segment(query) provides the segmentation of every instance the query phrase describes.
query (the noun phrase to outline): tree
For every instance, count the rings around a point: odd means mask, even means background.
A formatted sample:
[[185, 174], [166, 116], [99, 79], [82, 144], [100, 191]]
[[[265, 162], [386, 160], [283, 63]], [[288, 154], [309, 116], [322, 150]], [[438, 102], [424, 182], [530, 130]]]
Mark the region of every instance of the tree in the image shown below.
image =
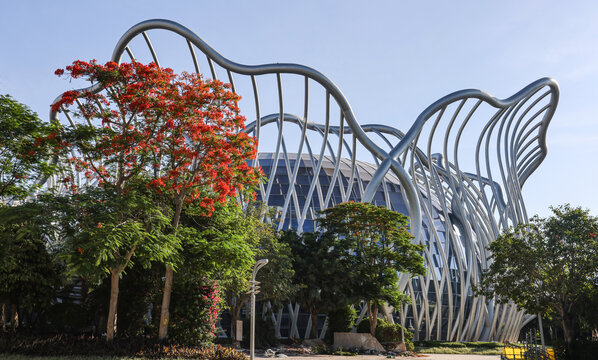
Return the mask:
[[293, 258], [292, 264], [294, 271], [293, 283], [297, 288], [295, 297], [300, 304], [307, 309], [311, 317], [311, 328], [310, 333], [312, 337], [317, 338], [318, 334], [318, 314], [335, 310], [352, 303], [356, 300], [357, 277], [354, 271], [354, 263], [348, 242], [329, 233], [322, 234], [306, 232], [299, 235], [294, 232], [290, 231], [283, 233], [281, 240], [290, 246]]
[[131, 179], [125, 193], [120, 194], [110, 187], [81, 188], [79, 192], [65, 197], [57, 211], [63, 238], [61, 242], [61, 257], [69, 266], [70, 272], [74, 275], [79, 275], [97, 284], [106, 274], [110, 274], [110, 292], [107, 323], [107, 340], [112, 341], [117, 329], [117, 312], [120, 278], [126, 269], [135, 261], [146, 267], [153, 261], [163, 261], [174, 254], [180, 245], [179, 239], [165, 231], [170, 225], [170, 217], [162, 212], [164, 208], [157, 205], [152, 192], [147, 189], [143, 180]]
[[0, 256], [2, 260], [0, 264], [0, 302], [2, 302], [2, 331], [5, 331], [6, 317], [8, 310], [6, 304], [12, 304], [11, 324], [16, 330], [20, 313], [25, 312], [38, 314], [49, 306], [54, 299], [55, 289], [62, 284], [63, 277], [62, 268], [58, 264], [53, 253], [47, 247], [47, 233], [54, 227], [52, 218], [42, 202], [30, 202], [11, 207], [0, 207]]
[[30, 195], [36, 185], [35, 181], [41, 176], [49, 174], [52, 169], [46, 149], [33, 150], [36, 146], [41, 147], [40, 139], [48, 134], [51, 130], [51, 126], [42, 122], [34, 112], [24, 105], [16, 101], [8, 95], [0, 95], [0, 204], [10, 198], [15, 199], [22, 199]]
[[413, 276], [426, 274], [423, 259], [420, 253], [423, 249], [423, 245], [417, 245], [412, 243], [413, 238], [407, 230], [408, 218], [404, 215], [381, 206], [364, 203], [347, 202], [322, 211], [324, 217], [319, 220], [320, 225], [330, 234], [349, 243], [349, 247], [353, 250], [355, 262], [354, 270], [361, 281], [358, 291], [361, 299], [367, 301], [371, 335], [375, 335], [379, 305], [382, 300], [393, 306], [397, 306], [407, 297], [398, 290], [398, 272], [409, 273]]
[[[36, 180], [52, 172], [53, 167], [49, 162], [49, 154], [39, 141], [51, 131], [51, 126], [42, 122], [34, 112], [8, 95], [0, 95], [0, 210], [2, 214], [0, 218], [0, 251], [3, 261], [0, 265], [0, 278], [2, 278], [0, 290], [3, 330], [8, 310], [6, 300], [11, 300], [14, 306], [12, 315], [16, 315], [16, 306], [20, 304], [30, 308], [45, 302], [41, 298], [48, 300], [47, 285], [53, 281], [52, 259], [46, 251], [44, 240], [39, 230], [38, 206], [25, 204], [10, 209], [9, 205], [16, 205], [15, 200], [23, 200], [30, 196], [37, 187]], [[38, 289], [39, 303], [35, 294]], [[39, 151], [33, 151], [37, 145]]]
[[580, 312], [586, 305], [587, 295], [595, 292], [598, 278], [598, 218], [590, 216], [589, 211], [567, 205], [550, 208], [553, 215], [547, 218], [533, 217], [529, 225], [521, 224], [514, 228], [508, 229], [489, 245], [490, 256], [488, 269], [484, 271], [478, 292], [490, 297], [494, 296], [500, 302], [512, 301], [530, 313], [540, 313], [557, 317], [562, 324], [565, 340], [569, 347], [576, 338]]
[[[88, 62], [76, 61], [65, 69], [73, 79], [84, 78], [105, 91], [95, 93], [86, 91], [66, 91], [52, 106], [52, 111], [64, 111], [68, 116], [69, 123], [50, 133], [43, 143], [52, 145], [55, 155], [66, 159], [77, 172], [83, 172], [88, 181], [85, 188], [78, 189], [77, 176], [64, 169], [64, 181], [80, 199], [74, 199], [73, 205], [79, 206], [78, 211], [69, 213], [77, 217], [78, 229], [70, 228], [67, 247], [71, 247], [68, 259], [74, 261], [75, 269], [83, 270], [90, 267], [83, 261], [75, 261], [84, 253], [89, 265], [108, 270], [111, 276], [111, 294], [107, 328], [107, 340], [112, 341], [115, 331], [118, 294], [118, 282], [124, 269], [140, 246], [147, 246], [154, 259], [163, 259], [177, 247], [176, 237], [156, 235], [146, 231], [148, 225], [144, 220], [153, 219], [163, 220], [155, 206], [145, 201], [149, 198], [141, 191], [130, 191], [134, 187], [138, 190], [145, 186], [142, 175], [147, 169], [154, 156], [153, 149], [147, 146], [148, 139], [156, 137], [159, 131], [164, 102], [158, 89], [161, 84], [169, 80], [173, 72], [160, 69], [154, 65], [147, 66], [137, 63], [119, 65], [111, 62], [101, 66], [94, 61]], [[151, 207], [149, 218], [143, 212], [142, 202]], [[60, 76], [65, 75], [65, 70], [59, 68], [55, 73]], [[97, 251], [84, 251], [87, 245]], [[99, 220], [92, 218], [91, 214], [100, 216]], [[149, 240], [164, 241], [161, 245]], [[75, 241], [81, 241], [81, 247]], [[76, 102], [78, 106], [71, 106]]]
[[[173, 212], [171, 224], [172, 235], [164, 239], [176, 239], [184, 203], [198, 202], [210, 216], [215, 202], [225, 202], [240, 191], [254, 187], [260, 176], [260, 171], [247, 166], [246, 160], [255, 156], [256, 148], [255, 140], [239, 130], [245, 125], [237, 106], [238, 96], [227, 89], [230, 87], [216, 80], [204, 82], [199, 75], [183, 74], [177, 77], [171, 69], [162, 69], [153, 63], [146, 66], [135, 62], [119, 64], [111, 62], [99, 66], [95, 61], [88, 62], [76, 61], [65, 69], [72, 78], [85, 78], [106, 91], [95, 93], [90, 92], [66, 91], [51, 109], [57, 111], [78, 101], [82, 103], [78, 110], [70, 113], [86, 121], [80, 124], [71, 123], [70, 131], [60, 134], [55, 149], [75, 150], [77, 155], [69, 158], [77, 170], [85, 171], [85, 175], [102, 186], [114, 188], [117, 194], [125, 194], [127, 182], [142, 173], [150, 177], [147, 186], [170, 199], [169, 207]], [[175, 258], [168, 258], [159, 332], [160, 340], [166, 339], [169, 320], [169, 306], [174, 270]], [[63, 76], [64, 70], [60, 69], [56, 73]], [[136, 247], [131, 247], [128, 252], [134, 252]]]
[[280, 234], [276, 233], [272, 224], [265, 223], [264, 219], [272, 216], [270, 209], [260, 203], [250, 203], [245, 206], [229, 206], [230, 211], [225, 213], [226, 217], [220, 217], [218, 222], [211, 223], [217, 227], [210, 230], [206, 229], [203, 236], [210, 235], [217, 238], [222, 237], [238, 237], [239, 241], [245, 243], [250, 250], [246, 253], [252, 257], [248, 265], [231, 276], [216, 276], [224, 291], [225, 299], [231, 315], [231, 338], [236, 332], [236, 325], [242, 309], [250, 298], [248, 291], [254, 264], [260, 259], [268, 258], [269, 262], [257, 275], [257, 281], [260, 281], [260, 293], [262, 301], [270, 301], [276, 306], [289, 299], [295, 290], [291, 282], [293, 275], [291, 250], [288, 245], [280, 241]]

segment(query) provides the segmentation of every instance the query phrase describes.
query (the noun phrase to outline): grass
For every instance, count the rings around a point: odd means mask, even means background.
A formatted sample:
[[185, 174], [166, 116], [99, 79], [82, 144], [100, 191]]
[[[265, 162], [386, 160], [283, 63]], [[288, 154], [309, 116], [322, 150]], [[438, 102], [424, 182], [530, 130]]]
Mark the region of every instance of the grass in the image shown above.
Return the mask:
[[415, 351], [419, 353], [430, 354], [465, 354], [488, 355], [500, 355], [502, 352], [502, 348], [498, 348], [490, 349], [486, 347], [463, 347], [459, 348], [438, 346], [436, 347], [419, 347], [415, 346]]

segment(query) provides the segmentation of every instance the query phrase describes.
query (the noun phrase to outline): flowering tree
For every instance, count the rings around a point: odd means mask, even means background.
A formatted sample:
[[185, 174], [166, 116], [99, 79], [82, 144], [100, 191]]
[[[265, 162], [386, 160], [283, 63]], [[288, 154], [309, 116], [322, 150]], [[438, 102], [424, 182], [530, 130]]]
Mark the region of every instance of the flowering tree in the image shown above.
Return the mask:
[[405, 298], [398, 288], [398, 272], [410, 273], [412, 276], [425, 274], [425, 269], [422, 257], [419, 253], [423, 250], [423, 246], [411, 243], [413, 238], [407, 230], [408, 218], [404, 215], [381, 206], [377, 206], [367, 203], [347, 202], [322, 211], [324, 216], [319, 222], [326, 231], [349, 242], [349, 246], [354, 252], [356, 262], [354, 270], [362, 280], [359, 289], [360, 297], [368, 302], [371, 335], [375, 335], [379, 305], [382, 300], [396, 307]]
[[[84, 78], [106, 90], [98, 93], [67, 91], [52, 106], [52, 110], [57, 111], [78, 103], [78, 110], [70, 112], [69, 118], [71, 125], [55, 137], [55, 148], [60, 151], [68, 150], [76, 155], [67, 157], [76, 169], [82, 171], [90, 181], [100, 186], [113, 188], [116, 194], [126, 194], [128, 183], [142, 174], [148, 188], [167, 199], [165, 209], [172, 211], [171, 236], [166, 237], [176, 247], [178, 227], [184, 204], [195, 202], [205, 209], [205, 214], [210, 216], [215, 202], [223, 202], [256, 184], [261, 173], [247, 166], [246, 160], [256, 156], [256, 144], [253, 138], [242, 132], [245, 119], [239, 113], [237, 95], [228, 90], [228, 86], [218, 81], [203, 81], [201, 76], [188, 74], [175, 75], [171, 69], [163, 69], [154, 64], [144, 65], [137, 63], [124, 64], [75, 61], [65, 72], [73, 78]], [[168, 253], [161, 258], [168, 258], [159, 336], [161, 340], [166, 338], [169, 319], [169, 305], [172, 286], [174, 259]], [[138, 247], [137, 243], [125, 253], [126, 264]], [[73, 122], [74, 117], [86, 120], [82, 123]], [[65, 71], [60, 69], [56, 73], [63, 76]], [[117, 272], [125, 267], [111, 270]]]

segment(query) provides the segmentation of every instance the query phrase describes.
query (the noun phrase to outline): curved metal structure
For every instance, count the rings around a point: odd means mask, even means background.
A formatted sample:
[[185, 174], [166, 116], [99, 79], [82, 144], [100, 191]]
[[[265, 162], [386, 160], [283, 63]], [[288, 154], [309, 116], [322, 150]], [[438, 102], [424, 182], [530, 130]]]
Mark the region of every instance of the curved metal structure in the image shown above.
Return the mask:
[[[190, 30], [179, 24], [166, 20], [148, 20], [133, 26], [118, 42], [112, 56], [113, 61], [120, 62], [125, 54], [131, 59], [149, 60], [161, 65], [149, 35], [169, 36], [185, 45], [194, 71], [207, 73], [231, 84], [233, 90], [243, 96], [242, 106], [249, 121], [245, 129], [259, 140], [259, 156], [251, 165], [265, 167], [268, 182], [260, 186], [259, 195], [265, 202], [279, 207], [279, 227], [312, 230], [316, 211], [349, 200], [373, 202], [408, 214], [411, 219], [411, 229], [416, 241], [427, 245], [424, 256], [429, 270], [427, 275], [410, 280], [406, 273], [401, 278], [400, 287], [411, 295], [413, 302], [402, 309], [400, 322], [413, 325], [419, 339], [470, 340], [515, 340], [522, 325], [531, 318], [511, 304], [499, 305], [492, 300], [473, 296], [472, 287], [487, 264], [487, 245], [505, 228], [528, 220], [521, 194], [521, 187], [546, 156], [546, 131], [557, 105], [559, 93], [558, 84], [553, 79], [543, 78], [529, 85], [511, 97], [501, 100], [479, 90], [464, 90], [453, 93], [435, 102], [422, 113], [406, 133], [386, 125], [360, 125], [344, 95], [330, 79], [312, 68], [295, 64], [242, 65], [226, 59]], [[302, 337], [297, 327], [299, 307], [289, 305], [288, 336]], [[279, 335], [285, 328], [280, 313], [274, 317]], [[58, 113], [51, 113], [51, 119], [58, 121]], [[102, 91], [92, 87], [81, 91]]]

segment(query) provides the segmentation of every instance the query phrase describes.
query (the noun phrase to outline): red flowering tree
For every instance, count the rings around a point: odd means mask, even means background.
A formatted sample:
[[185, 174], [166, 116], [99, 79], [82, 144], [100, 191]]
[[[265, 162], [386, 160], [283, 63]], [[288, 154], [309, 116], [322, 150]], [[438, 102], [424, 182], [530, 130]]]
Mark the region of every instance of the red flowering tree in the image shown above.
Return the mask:
[[[241, 131], [244, 121], [237, 106], [238, 96], [228, 90], [228, 86], [218, 81], [203, 81], [201, 76], [188, 74], [175, 75], [171, 69], [163, 69], [154, 64], [144, 65], [137, 63], [124, 64], [75, 61], [65, 72], [73, 78], [86, 78], [104, 92], [68, 91], [51, 107], [53, 111], [69, 108], [69, 125], [54, 138], [56, 150], [75, 154], [67, 158], [77, 170], [83, 172], [88, 179], [99, 186], [113, 188], [116, 194], [127, 195], [129, 182], [141, 177], [146, 180], [147, 187], [171, 200], [165, 209], [172, 211], [171, 234], [167, 238], [176, 246], [178, 225], [185, 202], [198, 202], [210, 216], [215, 202], [225, 202], [239, 191], [253, 187], [259, 179], [260, 173], [246, 165], [246, 160], [255, 156], [256, 141]], [[160, 326], [160, 339], [167, 337], [168, 313], [173, 273], [173, 263], [168, 262]], [[109, 271], [120, 274], [141, 243], [129, 245], [122, 265]], [[116, 302], [112, 311], [112, 300], [108, 324], [113, 324]], [[173, 259], [170, 252], [162, 254], [162, 259]], [[112, 331], [113, 327], [108, 325], [109, 341]], [[57, 70], [57, 75], [64, 75], [64, 70]], [[85, 120], [78, 123], [74, 119]], [[78, 107], [71, 106], [77, 102]]]

